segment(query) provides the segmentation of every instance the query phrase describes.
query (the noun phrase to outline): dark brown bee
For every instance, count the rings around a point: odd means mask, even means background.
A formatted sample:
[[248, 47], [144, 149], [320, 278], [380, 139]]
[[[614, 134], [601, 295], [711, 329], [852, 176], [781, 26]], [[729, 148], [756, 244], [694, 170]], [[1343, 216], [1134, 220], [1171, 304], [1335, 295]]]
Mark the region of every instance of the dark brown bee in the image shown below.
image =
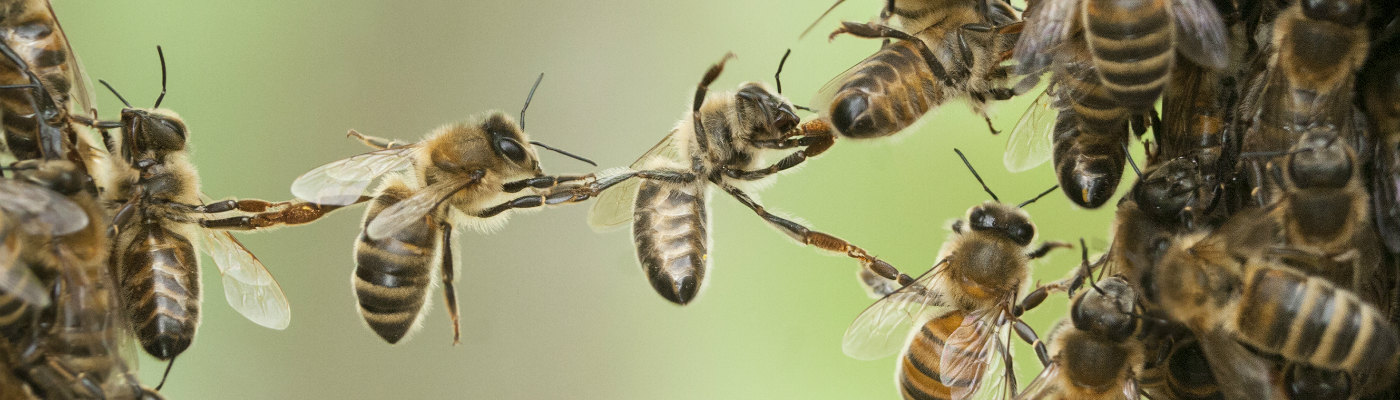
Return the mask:
[[975, 112], [983, 116], [995, 134], [985, 110], [989, 101], [1009, 99], [1013, 94], [1007, 86], [1009, 70], [999, 65], [1016, 40], [1020, 25], [1016, 23], [1016, 12], [1003, 0], [900, 0], [889, 2], [880, 23], [845, 22], [831, 37], [844, 33], [867, 38], [886, 38], [895, 40], [828, 83], [813, 102], [816, 106], [824, 107], [823, 116], [841, 135], [859, 139], [889, 136], [906, 129], [929, 111], [953, 99], [964, 98], [969, 100]]
[[44, 0], [17, 0], [0, 4], [0, 48], [11, 65], [0, 68], [0, 85], [9, 85], [11, 90], [0, 90], [0, 109], [4, 115], [2, 121], [6, 148], [20, 160], [44, 157], [52, 159], [69, 159], [79, 163], [79, 169], [85, 169], [84, 161], [90, 156], [83, 154], [90, 138], [86, 127], [68, 123], [69, 116], [92, 117], [94, 113], [92, 96], [87, 79], [48, 1]]
[[1212, 369], [1199, 343], [1189, 333], [1176, 338], [1172, 342], [1165, 343], [1167, 355], [1163, 361], [1150, 361], [1145, 365], [1138, 380], [1141, 387], [1150, 398], [1156, 398], [1190, 400], [1221, 400], [1225, 398], [1215, 379]]
[[1128, 282], [1120, 277], [1111, 277], [1090, 285], [1091, 289], [1084, 290], [1070, 302], [1070, 324], [1060, 322], [1049, 335], [1051, 362], [1016, 398], [1021, 399], [1135, 399], [1139, 397], [1139, 377], [1145, 358], [1142, 345], [1134, 335], [1140, 330], [1136, 292]]
[[[590, 211], [589, 223], [596, 228], [606, 229], [624, 224], [631, 220], [638, 258], [653, 288], [665, 298], [677, 304], [686, 304], [695, 298], [707, 276], [709, 260], [708, 207], [710, 186], [717, 186], [755, 212], [767, 222], [800, 243], [856, 258], [877, 275], [890, 280], [901, 279], [895, 269], [845, 240], [814, 230], [769, 212], [742, 189], [752, 182], [775, 175], [823, 152], [833, 144], [834, 137], [826, 123], [819, 120], [800, 123], [792, 104], [764, 83], [746, 82], [736, 91], [707, 95], [708, 87], [722, 71], [727, 57], [709, 69], [698, 87], [692, 108], [671, 133], [633, 164], [630, 171], [619, 174], [602, 186], [623, 185], [604, 192]], [[769, 150], [800, 148], [775, 163], [767, 164], [762, 158]], [[904, 284], [913, 280], [904, 275]]]
[[[377, 150], [327, 164], [301, 175], [291, 187], [297, 197], [315, 204], [313, 212], [326, 210], [323, 206], [345, 206], [373, 197], [364, 217], [363, 230], [355, 244], [356, 269], [351, 279], [363, 318], [374, 332], [393, 345], [413, 333], [424, 314], [426, 297], [434, 280], [441, 280], [454, 331], [454, 343], [461, 342], [454, 285], [455, 268], [452, 233], [457, 226], [467, 225], [486, 232], [502, 225], [513, 210], [586, 200], [596, 193], [576, 183], [593, 181], [593, 175], [553, 176], [542, 173], [535, 149], [525, 143], [553, 149], [527, 139], [520, 124], [502, 112], [493, 112], [481, 117], [440, 127], [417, 143], [401, 144], [385, 139], [354, 134]], [[379, 187], [369, 191], [371, 183], [384, 177]]]

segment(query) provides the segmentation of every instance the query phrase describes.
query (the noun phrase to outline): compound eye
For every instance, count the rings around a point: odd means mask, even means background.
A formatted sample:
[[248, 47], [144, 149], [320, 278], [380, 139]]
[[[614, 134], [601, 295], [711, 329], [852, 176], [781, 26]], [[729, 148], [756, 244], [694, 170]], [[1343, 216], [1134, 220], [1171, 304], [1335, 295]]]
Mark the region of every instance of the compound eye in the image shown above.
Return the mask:
[[1022, 246], [1028, 246], [1030, 243], [1034, 235], [1034, 228], [1028, 225], [1022, 224], [1015, 224], [1007, 228], [1007, 232], [1011, 239]]
[[983, 230], [992, 228], [996, 222], [996, 218], [990, 214], [982, 207], [979, 207], [970, 212], [968, 224], [971, 229], [976, 230]]
[[525, 162], [526, 157], [526, 153], [522, 145], [514, 140], [509, 138], [502, 138], [497, 140], [496, 145], [500, 154], [517, 163]]

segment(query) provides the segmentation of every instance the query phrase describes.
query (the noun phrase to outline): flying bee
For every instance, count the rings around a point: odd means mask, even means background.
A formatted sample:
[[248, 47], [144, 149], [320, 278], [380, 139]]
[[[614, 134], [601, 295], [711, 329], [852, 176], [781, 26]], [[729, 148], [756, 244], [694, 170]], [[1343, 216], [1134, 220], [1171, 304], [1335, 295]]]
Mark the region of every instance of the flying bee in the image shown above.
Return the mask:
[[[284, 329], [290, 322], [290, 307], [280, 287], [263, 264], [228, 232], [202, 228], [197, 224], [203, 215], [233, 211], [263, 211], [272, 204], [261, 200], [228, 200], [204, 205], [201, 196], [198, 173], [190, 160], [189, 129], [172, 110], [158, 108], [166, 90], [162, 84], [162, 93], [152, 108], [134, 108], [113, 89], [114, 94], [125, 104], [120, 122], [97, 122], [98, 126], [119, 126], [122, 134], [110, 149], [98, 179], [105, 201], [114, 209], [112, 218], [113, 242], [112, 261], [126, 317], [145, 351], [158, 359], [171, 360], [186, 350], [193, 340], [199, 322], [202, 293], [197, 247], [210, 255], [221, 273], [226, 300], [235, 310], [257, 324], [274, 329]], [[162, 52], [161, 60], [163, 84], [165, 80], [165, 64]]]
[[[1037, 231], [1022, 207], [1055, 190], [1051, 189], [1015, 207], [1000, 203], [995, 195], [983, 184], [992, 200], [971, 208], [964, 219], [954, 222], [952, 235], [940, 252], [939, 261], [916, 281], [881, 299], [861, 313], [847, 330], [842, 342], [845, 354], [858, 359], [878, 359], [904, 348], [897, 366], [896, 385], [905, 398], [963, 399], [981, 392], [1006, 397], [998, 386], [1005, 383], [996, 367], [1005, 362], [1010, 394], [1015, 392], [1015, 383], [1010, 371], [1009, 328], [1013, 328], [1022, 339], [1037, 344], [1037, 351], [1045, 363], [1045, 350], [1029, 327], [1016, 316], [1023, 310], [1013, 306], [1029, 276], [1029, 261], [1043, 256], [1056, 247], [1068, 247], [1064, 243], [1048, 242], [1028, 251]], [[967, 162], [978, 182], [983, 181]]]
[[819, 92], [813, 103], [822, 109], [823, 116], [839, 134], [856, 139], [884, 137], [903, 131], [929, 111], [953, 99], [967, 98], [977, 113], [983, 116], [992, 132], [997, 133], [985, 111], [990, 100], [1007, 100], [1014, 95], [1007, 85], [1009, 69], [999, 66], [1017, 39], [1020, 27], [1014, 10], [1003, 0], [890, 0], [880, 22], [866, 23], [846, 22], [829, 37], [847, 34], [867, 38], [882, 38], [895, 40], [829, 82]]
[[1054, 55], [1068, 41], [1080, 41], [1093, 67], [1093, 74], [1120, 107], [1136, 112], [1151, 109], [1166, 87], [1178, 51], [1196, 64], [1222, 70], [1230, 60], [1226, 26], [1214, 4], [1207, 0], [1170, 0], [1141, 2], [1117, 0], [1049, 0], [1035, 3], [1027, 10], [1025, 33], [1016, 44], [1017, 73], [1030, 74], [1043, 69], [1056, 59]]
[[[123, 322], [119, 320], [115, 283], [108, 268], [109, 244], [105, 226], [96, 222], [105, 220], [105, 212], [88, 189], [86, 177], [73, 163], [65, 160], [46, 161], [28, 160], [13, 164], [14, 180], [5, 180], [2, 191], [18, 194], [15, 203], [5, 209], [5, 218], [26, 221], [15, 233], [23, 237], [18, 248], [4, 248], [0, 252], [18, 252], [0, 256], [17, 262], [6, 264], [6, 283], [0, 286], [22, 296], [0, 296], [2, 302], [26, 301], [23, 294], [38, 286], [43, 291], [39, 301], [20, 305], [18, 315], [31, 315], [21, 324], [20, 334], [7, 337], [15, 369], [38, 395], [50, 398], [140, 398], [147, 391], [140, 386], [121, 351], [129, 338]], [[35, 272], [18, 281], [8, 279], [23, 270]], [[36, 206], [43, 207], [38, 215], [29, 215], [36, 209], [20, 210]], [[42, 191], [18, 189], [25, 187], [47, 189]], [[26, 310], [31, 305], [39, 310]]]
[[85, 161], [92, 156], [86, 153], [90, 138], [85, 126], [67, 123], [70, 116], [91, 118], [94, 114], [92, 93], [88, 89], [90, 85], [48, 1], [44, 0], [17, 0], [0, 5], [0, 50], [12, 66], [0, 67], [0, 88], [28, 90], [0, 90], [0, 109], [3, 113], [4, 142], [9, 151], [19, 160], [39, 158], [66, 159], [79, 163], [80, 169], [86, 169]]
[[[452, 234], [455, 226], [471, 226], [485, 232], [504, 223], [512, 210], [575, 202], [590, 198], [595, 193], [579, 183], [592, 182], [593, 175], [544, 175], [535, 150], [526, 143], [552, 150], [586, 162], [593, 162], [527, 139], [521, 123], [498, 110], [464, 122], [449, 124], [435, 130], [416, 143], [399, 145], [391, 140], [355, 134], [366, 144], [377, 150], [319, 166], [296, 179], [291, 190], [299, 198], [319, 205], [344, 206], [372, 199], [363, 219], [363, 229], [355, 244], [356, 268], [351, 279], [362, 316], [372, 330], [391, 345], [407, 337], [420, 325], [426, 298], [434, 279], [441, 279], [454, 333], [454, 344], [461, 341], [454, 285], [455, 268]], [[379, 187], [369, 191], [371, 183], [384, 177]]]
[[[818, 119], [801, 124], [792, 104], [764, 83], [746, 81], [735, 91], [707, 95], [708, 87], [720, 74], [731, 53], [709, 69], [698, 86], [692, 108], [669, 134], [631, 166], [631, 171], [619, 174], [598, 185], [605, 190], [590, 211], [589, 223], [597, 229], [607, 229], [631, 222], [639, 261], [654, 289], [666, 299], [683, 305], [694, 299], [708, 275], [710, 238], [707, 231], [709, 191], [711, 185], [717, 186], [776, 228], [798, 242], [858, 259], [878, 276], [891, 280], [902, 279], [894, 268], [847, 241], [809, 228], [771, 213], [750, 197], [742, 187], [798, 165], [828, 149], [835, 141], [826, 123]], [[768, 150], [799, 148], [773, 164], [765, 164], [763, 157]], [[863, 279], [867, 286], [878, 280]], [[913, 280], [903, 275], [903, 283]]]
[[[1278, 255], [1262, 245], [1236, 242], [1238, 230], [1224, 227], [1211, 234], [1200, 233], [1183, 236], [1168, 251], [1156, 271], [1159, 300], [1172, 319], [1184, 323], [1202, 342], [1202, 348], [1225, 389], [1242, 389], [1248, 393], [1268, 393], [1268, 377], [1256, 376], [1221, 378], [1222, 373], [1238, 375], [1251, 352], [1237, 345], [1242, 344], [1289, 361], [1323, 368], [1343, 371], [1353, 380], [1351, 386], [1362, 394], [1388, 386], [1400, 365], [1400, 338], [1383, 313], [1351, 292], [1322, 278], [1307, 275], [1277, 259]], [[1292, 257], [1286, 263], [1294, 266], [1308, 261], [1304, 257]], [[1248, 374], [1257, 374], [1257, 367], [1248, 367]], [[1234, 218], [1258, 216], [1238, 213]]]

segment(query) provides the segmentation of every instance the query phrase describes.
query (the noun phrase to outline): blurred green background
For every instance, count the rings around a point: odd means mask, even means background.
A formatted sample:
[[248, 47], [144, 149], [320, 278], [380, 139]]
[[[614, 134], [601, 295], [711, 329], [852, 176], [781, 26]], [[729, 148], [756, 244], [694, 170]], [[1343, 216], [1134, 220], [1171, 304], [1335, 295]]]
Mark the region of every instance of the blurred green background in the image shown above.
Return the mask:
[[[404, 1], [55, 1], [55, 9], [89, 75], [109, 81], [136, 105], [151, 105], [159, 91], [160, 73], [154, 47], [163, 45], [169, 65], [169, 93], [164, 104], [187, 119], [206, 194], [285, 200], [290, 182], [315, 166], [365, 150], [343, 136], [347, 129], [410, 141], [441, 125], [497, 108], [516, 113], [537, 73], [547, 74], [527, 117], [532, 138], [593, 158], [606, 167], [625, 166], [665, 135], [685, 110], [702, 72], [729, 50], [737, 55], [711, 90], [725, 90], [747, 80], [769, 80], [784, 49], [794, 49], [783, 77], [787, 96], [804, 105], [825, 82], [874, 51], [879, 42], [846, 37], [829, 44], [823, 36], [840, 20], [869, 20], [882, 1], [849, 0], [804, 41], [796, 36], [830, 4], [824, 1], [522, 1], [516, 2]], [[856, 262], [799, 247], [722, 193], [712, 198], [713, 274], [700, 298], [685, 308], [666, 302], [645, 283], [626, 230], [595, 234], [585, 224], [587, 204], [518, 216], [499, 234], [459, 234], [463, 253], [458, 285], [464, 344], [454, 347], [439, 288], [420, 332], [408, 342], [390, 347], [363, 326], [349, 285], [360, 207], [337, 213], [314, 225], [240, 236], [276, 275], [294, 307], [293, 322], [286, 331], [266, 330], [242, 318], [224, 303], [217, 273], [206, 264], [204, 319], [194, 346], [180, 357], [164, 393], [173, 399], [322, 398], [560, 398], [603, 399], [828, 398], [894, 398], [893, 357], [868, 363], [843, 356], [840, 343], [846, 325], [871, 302], [855, 282]], [[936, 111], [917, 129], [877, 142], [840, 141], [834, 149], [761, 192], [766, 206], [864, 246], [914, 276], [931, 266], [953, 220], [987, 198], [951, 151], [963, 148], [1002, 198], [1019, 202], [1054, 184], [1049, 165], [1013, 176], [1000, 165], [1007, 134], [992, 136], [961, 102]], [[1113, 212], [1079, 210], [1057, 193], [1029, 208], [1044, 239], [1070, 241], [1086, 236], [1095, 252], [1103, 249]], [[1078, 264], [1078, 251], [1060, 251], [1032, 268], [1037, 279], [1053, 280]], [[1031, 99], [1021, 98], [998, 105], [995, 123], [1008, 133]], [[1059, 295], [1029, 316], [1042, 333], [1065, 309]], [[547, 173], [587, 172], [587, 166], [547, 152], [541, 156]], [[1017, 348], [1022, 388], [1039, 370], [1025, 345]], [[121, 105], [105, 90], [97, 96], [105, 118], [116, 118]], [[140, 374], [154, 385], [164, 366], [146, 357]]]

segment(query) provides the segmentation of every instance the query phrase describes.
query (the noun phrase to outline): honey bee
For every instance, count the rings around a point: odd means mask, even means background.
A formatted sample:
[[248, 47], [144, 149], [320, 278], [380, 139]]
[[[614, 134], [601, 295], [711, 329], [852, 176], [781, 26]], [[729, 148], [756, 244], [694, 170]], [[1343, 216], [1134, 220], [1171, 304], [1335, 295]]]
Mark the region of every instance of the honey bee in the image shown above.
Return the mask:
[[[1243, 371], [1255, 371], [1268, 367], [1249, 366], [1241, 369], [1242, 363], [1255, 362], [1240, 343], [1268, 354], [1275, 354], [1287, 361], [1346, 372], [1358, 392], [1363, 394], [1389, 385], [1400, 365], [1400, 338], [1383, 313], [1360, 299], [1357, 295], [1322, 278], [1306, 275], [1277, 260], [1275, 255], [1258, 245], [1243, 246], [1234, 243], [1236, 230], [1223, 226], [1224, 231], [1183, 236], [1168, 251], [1156, 271], [1159, 300], [1172, 319], [1184, 323], [1202, 342], [1202, 347], [1220, 382], [1226, 382], [1225, 387], [1256, 394], [1269, 392], [1266, 376], [1228, 377]], [[1295, 256], [1287, 262], [1294, 266], [1307, 260]], [[1235, 218], [1251, 215], [1238, 213]]]
[[1049, 353], [1055, 354], [1050, 363], [1018, 397], [1022, 399], [1135, 399], [1139, 397], [1138, 377], [1145, 358], [1142, 345], [1134, 337], [1142, 322], [1139, 317], [1135, 289], [1122, 277], [1110, 277], [1096, 283], [1091, 282], [1091, 290], [1084, 290], [1071, 301], [1070, 308], [1071, 324], [1060, 323], [1050, 334]]
[[[257, 200], [228, 200], [204, 205], [199, 186], [199, 175], [190, 160], [189, 131], [184, 122], [171, 110], [158, 108], [165, 92], [163, 84], [162, 94], [153, 108], [134, 108], [117, 94], [125, 105], [119, 123], [109, 123], [121, 127], [121, 136], [105, 159], [98, 180], [106, 202], [113, 207], [112, 228], [114, 232], [112, 260], [126, 317], [145, 351], [158, 359], [172, 360], [190, 346], [199, 323], [202, 294], [197, 247], [212, 257], [221, 275], [226, 300], [235, 310], [257, 324], [274, 329], [284, 329], [290, 322], [290, 307], [280, 287], [262, 263], [228, 232], [202, 228], [197, 224], [202, 215], [232, 211], [260, 211], [270, 206], [268, 202]], [[161, 63], [164, 83], [165, 65], [162, 52]]]
[[[764, 83], [746, 81], [735, 91], [707, 95], [708, 87], [720, 74], [731, 53], [709, 69], [698, 86], [692, 108], [665, 138], [631, 165], [631, 171], [619, 174], [598, 186], [602, 193], [590, 212], [589, 224], [602, 231], [631, 221], [638, 259], [654, 289], [669, 301], [683, 305], [694, 299], [708, 276], [710, 238], [707, 231], [709, 191], [711, 185], [717, 186], [779, 230], [800, 243], [856, 258], [880, 277], [898, 281], [902, 278], [893, 267], [847, 241], [809, 228], [769, 212], [742, 189], [750, 182], [760, 180], [795, 166], [823, 152], [833, 144], [834, 137], [826, 123], [818, 119], [801, 124], [792, 104]], [[762, 157], [767, 150], [801, 148], [770, 165], [765, 165]], [[902, 277], [904, 284], [912, 280], [907, 275]], [[876, 280], [863, 280], [868, 285]]]
[[7, 279], [0, 287], [19, 296], [0, 296], [6, 308], [17, 310], [5, 323], [7, 330], [21, 334], [7, 336], [7, 351], [15, 370], [36, 395], [48, 398], [141, 398], [148, 390], [141, 387], [120, 350], [129, 338], [123, 322], [118, 320], [115, 284], [108, 268], [108, 240], [105, 228], [98, 222], [105, 220], [105, 213], [87, 187], [85, 177], [72, 162], [64, 160], [50, 161], [28, 160], [14, 164], [15, 180], [7, 180], [0, 190], [16, 196], [13, 204], [5, 208], [5, 220], [23, 222], [24, 228], [16, 228], [14, 234], [21, 237], [19, 243], [12, 243], [8, 234], [0, 258], [12, 261], [3, 265]]
[[6, 115], [3, 121], [5, 146], [19, 160], [39, 158], [68, 159], [79, 163], [79, 167], [85, 169], [84, 161], [90, 157], [83, 153], [90, 139], [84, 126], [68, 123], [68, 116], [90, 117], [95, 113], [87, 79], [48, 1], [44, 0], [18, 0], [0, 5], [0, 51], [13, 66], [0, 68], [0, 84], [13, 89], [28, 89], [0, 91], [0, 110]]
[[[319, 205], [344, 206], [372, 199], [363, 219], [363, 229], [355, 244], [356, 267], [351, 279], [363, 319], [376, 334], [393, 345], [416, 331], [425, 312], [425, 301], [433, 281], [440, 278], [454, 331], [453, 344], [461, 342], [454, 284], [455, 269], [452, 233], [457, 226], [470, 226], [486, 232], [502, 225], [512, 210], [581, 201], [595, 195], [579, 183], [592, 182], [593, 175], [544, 175], [534, 149], [525, 143], [558, 151], [541, 143], [528, 140], [520, 123], [498, 110], [468, 121], [441, 126], [416, 143], [399, 144], [387, 139], [354, 134], [376, 150], [320, 166], [297, 178], [291, 190], [299, 198]], [[371, 191], [369, 185], [383, 177], [381, 185]], [[559, 151], [586, 162], [593, 162]]]
[[1160, 361], [1154, 361], [1144, 365], [1138, 383], [1150, 398], [1157, 398], [1191, 400], [1224, 400], [1224, 395], [1216, 381], [1211, 367], [1198, 341], [1188, 333], [1178, 337], [1166, 344], [1167, 355]]
[[929, 111], [953, 99], [966, 98], [978, 114], [983, 116], [992, 132], [997, 133], [986, 111], [988, 101], [1009, 99], [1014, 94], [1007, 86], [1009, 69], [998, 66], [1017, 39], [1020, 27], [1014, 9], [1003, 0], [899, 0], [888, 2], [881, 21], [869, 23], [846, 22], [829, 37], [847, 34], [867, 38], [882, 38], [895, 40], [832, 80], [822, 88], [813, 103], [825, 109], [823, 116], [838, 133], [851, 138], [862, 139], [889, 136], [906, 129]]
[[[1000, 203], [995, 195], [983, 184], [992, 200], [971, 208], [964, 219], [954, 222], [952, 235], [940, 252], [939, 261], [914, 282], [879, 300], [861, 313], [847, 330], [842, 342], [845, 354], [858, 359], [878, 359], [904, 348], [897, 366], [896, 386], [905, 398], [962, 399], [981, 393], [1004, 396], [1015, 391], [1014, 376], [1010, 374], [1009, 328], [1015, 327], [1018, 335], [1028, 342], [1039, 342], [1032, 330], [1016, 316], [1024, 309], [1012, 307], [1029, 275], [1028, 262], [1066, 244], [1049, 241], [1028, 252], [1037, 231], [1022, 207], [1051, 192], [1053, 188], [1015, 207]], [[997, 368], [1006, 362], [1005, 381], [1000, 378]], [[978, 182], [983, 181], [967, 162]], [[1009, 391], [1003, 392], [1000, 386], [1006, 382]]]
[[1377, 230], [1390, 253], [1400, 255], [1400, 206], [1400, 159], [1400, 30], [1377, 41], [1372, 48], [1371, 57], [1358, 78], [1361, 102], [1365, 110], [1372, 139], [1375, 144], [1375, 171], [1372, 175], [1372, 210]]

